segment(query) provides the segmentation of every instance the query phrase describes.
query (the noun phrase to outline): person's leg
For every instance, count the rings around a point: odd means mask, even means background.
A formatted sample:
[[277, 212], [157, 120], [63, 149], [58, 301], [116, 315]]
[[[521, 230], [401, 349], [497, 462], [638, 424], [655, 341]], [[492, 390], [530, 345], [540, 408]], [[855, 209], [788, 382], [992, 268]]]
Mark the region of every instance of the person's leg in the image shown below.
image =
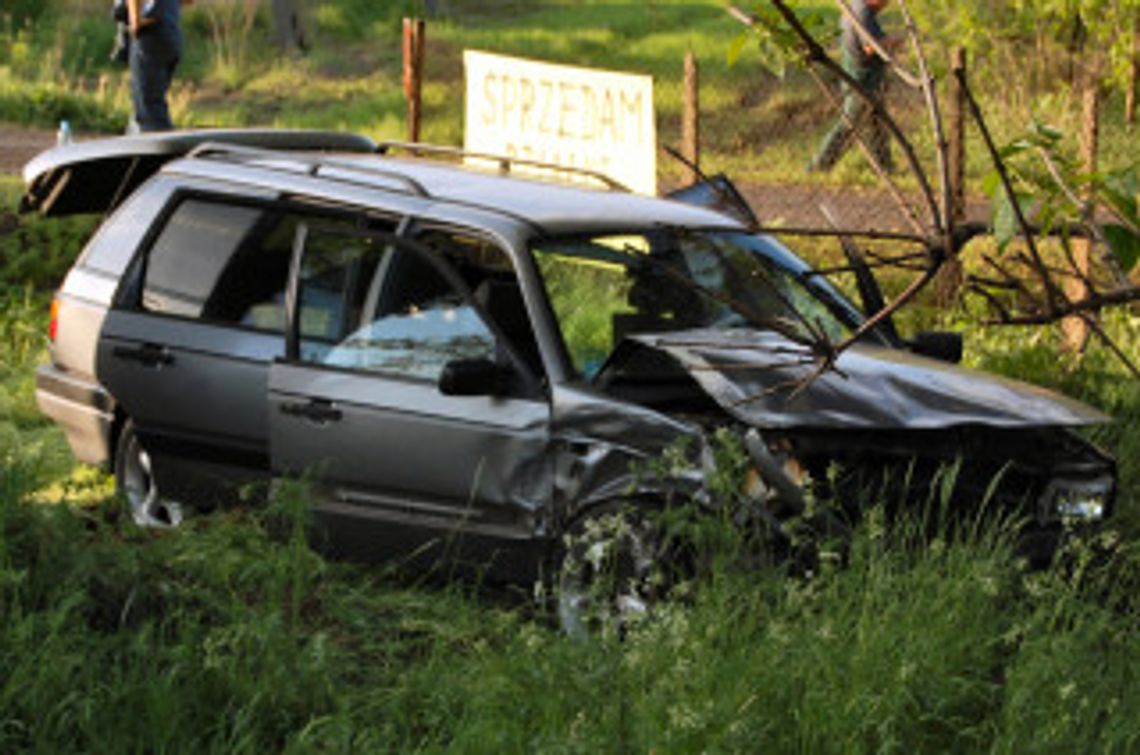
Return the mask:
[[895, 168], [890, 145], [890, 135], [882, 119], [872, 113], [870, 118], [869, 129], [868, 145], [877, 162], [887, 172], [893, 172]]
[[132, 40], [128, 52], [128, 62], [130, 73], [130, 91], [132, 106], [132, 118], [126, 129], [127, 134], [137, 133], [141, 128], [141, 121], [145, 107], [141, 94], [144, 63], [141, 58], [141, 48], [136, 40]]
[[132, 95], [134, 100], [136, 121], [142, 132], [173, 129], [167, 101], [167, 94], [178, 59], [169, 54], [163, 45], [145, 36], [134, 41], [131, 48]]
[[843, 105], [843, 111], [838, 117], [832, 128], [824, 138], [815, 156], [809, 166], [809, 170], [824, 172], [830, 170], [851, 145], [855, 130], [867, 109], [864, 99], [852, 90], [845, 89]]

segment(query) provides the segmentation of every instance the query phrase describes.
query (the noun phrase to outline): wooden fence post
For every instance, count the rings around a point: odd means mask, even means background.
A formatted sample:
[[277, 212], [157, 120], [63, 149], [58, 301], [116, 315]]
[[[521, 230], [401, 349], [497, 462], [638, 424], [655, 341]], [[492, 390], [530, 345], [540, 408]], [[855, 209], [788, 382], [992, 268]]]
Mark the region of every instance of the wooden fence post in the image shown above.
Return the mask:
[[[948, 167], [948, 178], [950, 186], [951, 217], [946, 220], [952, 227], [966, 219], [965, 169], [966, 155], [966, 106], [960, 76], [964, 79], [967, 71], [967, 57], [964, 47], [957, 47], [952, 56], [947, 109]], [[951, 306], [956, 299], [963, 280], [961, 261], [955, 256], [946, 261], [936, 282], [936, 298], [940, 307], [945, 308]]]
[[[682, 156], [694, 166], [699, 166], [700, 158], [699, 88], [699, 66], [692, 51], [687, 51], [684, 61], [684, 81], [681, 150]], [[694, 167], [686, 170], [690, 184], [699, 181], [699, 173]]]
[[407, 102], [407, 140], [413, 142], [419, 142], [422, 111], [422, 84], [426, 27], [424, 20], [416, 18], [403, 18], [403, 84]]

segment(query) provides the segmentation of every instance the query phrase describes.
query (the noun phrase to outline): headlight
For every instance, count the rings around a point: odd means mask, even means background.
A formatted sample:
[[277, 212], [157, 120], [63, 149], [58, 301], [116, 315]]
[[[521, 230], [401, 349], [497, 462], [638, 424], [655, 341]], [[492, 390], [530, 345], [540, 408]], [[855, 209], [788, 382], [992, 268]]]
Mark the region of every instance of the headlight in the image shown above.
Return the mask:
[[1103, 519], [1106, 515], [1114, 484], [1112, 476], [1105, 475], [1100, 477], [1084, 480], [1074, 480], [1058, 479], [1049, 483], [1041, 500], [1041, 514], [1044, 521], [1071, 520], [1091, 522]]

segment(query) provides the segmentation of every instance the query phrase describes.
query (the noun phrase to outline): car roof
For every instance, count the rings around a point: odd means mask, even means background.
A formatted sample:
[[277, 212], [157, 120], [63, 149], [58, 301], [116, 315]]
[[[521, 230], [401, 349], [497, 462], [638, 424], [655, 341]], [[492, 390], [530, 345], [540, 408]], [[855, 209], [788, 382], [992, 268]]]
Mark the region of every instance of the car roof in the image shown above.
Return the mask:
[[[433, 158], [391, 156], [366, 137], [350, 133], [275, 129], [217, 129], [167, 132], [95, 140], [49, 149], [29, 162], [24, 171], [28, 187], [21, 208], [54, 215], [82, 212], [109, 212], [154, 172], [185, 173], [335, 200], [350, 185], [354, 202], [382, 209], [399, 209], [398, 194], [408, 195], [405, 211], [426, 212], [426, 203], [453, 216], [467, 215], [473, 223], [490, 213], [506, 223], [530, 225], [549, 235], [639, 230], [662, 226], [740, 228], [741, 223], [723, 214], [687, 203], [582, 185], [583, 178], [598, 175], [566, 168], [547, 169], [545, 178], [508, 175], [481, 166], [527, 168], [506, 157], [473, 165]], [[463, 155], [462, 149], [424, 148], [427, 152]], [[553, 177], [577, 179], [578, 185], [553, 182]]]
[[682, 202], [631, 193], [491, 172], [475, 167], [461, 166], [417, 158], [397, 158], [378, 155], [351, 155], [337, 160], [343, 164], [398, 173], [415, 182], [434, 200], [477, 208], [509, 216], [539, 227], [547, 234], [594, 233], [616, 230], [645, 230], [662, 226], [705, 227], [740, 227], [738, 222], [720, 213]]

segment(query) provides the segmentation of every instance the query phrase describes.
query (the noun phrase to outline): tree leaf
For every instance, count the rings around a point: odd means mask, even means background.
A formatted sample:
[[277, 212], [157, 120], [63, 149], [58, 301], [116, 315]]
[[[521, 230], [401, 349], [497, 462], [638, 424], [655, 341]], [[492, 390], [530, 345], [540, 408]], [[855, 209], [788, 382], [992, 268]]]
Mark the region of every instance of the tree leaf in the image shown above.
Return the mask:
[[744, 46], [749, 38], [748, 32], [742, 32], [732, 39], [728, 46], [726, 56], [727, 64], [730, 68], [735, 65], [739, 59], [743, 51]]
[[1106, 202], [1130, 222], [1140, 225], [1140, 171], [1134, 166], [1130, 171], [1113, 174], [1104, 177], [1101, 183], [1101, 193]]
[[1102, 229], [1110, 247], [1120, 260], [1123, 270], [1127, 272], [1133, 269], [1140, 260], [1140, 237], [1123, 226], [1115, 224], [1107, 224]]
[[[1014, 207], [1005, 192], [1000, 192], [994, 198], [992, 204], [992, 222], [994, 237], [1000, 251], [1004, 250], [1007, 245], [1022, 232]], [[1023, 211], [1027, 209], [1030, 198], [1018, 195], [1017, 200]]]

